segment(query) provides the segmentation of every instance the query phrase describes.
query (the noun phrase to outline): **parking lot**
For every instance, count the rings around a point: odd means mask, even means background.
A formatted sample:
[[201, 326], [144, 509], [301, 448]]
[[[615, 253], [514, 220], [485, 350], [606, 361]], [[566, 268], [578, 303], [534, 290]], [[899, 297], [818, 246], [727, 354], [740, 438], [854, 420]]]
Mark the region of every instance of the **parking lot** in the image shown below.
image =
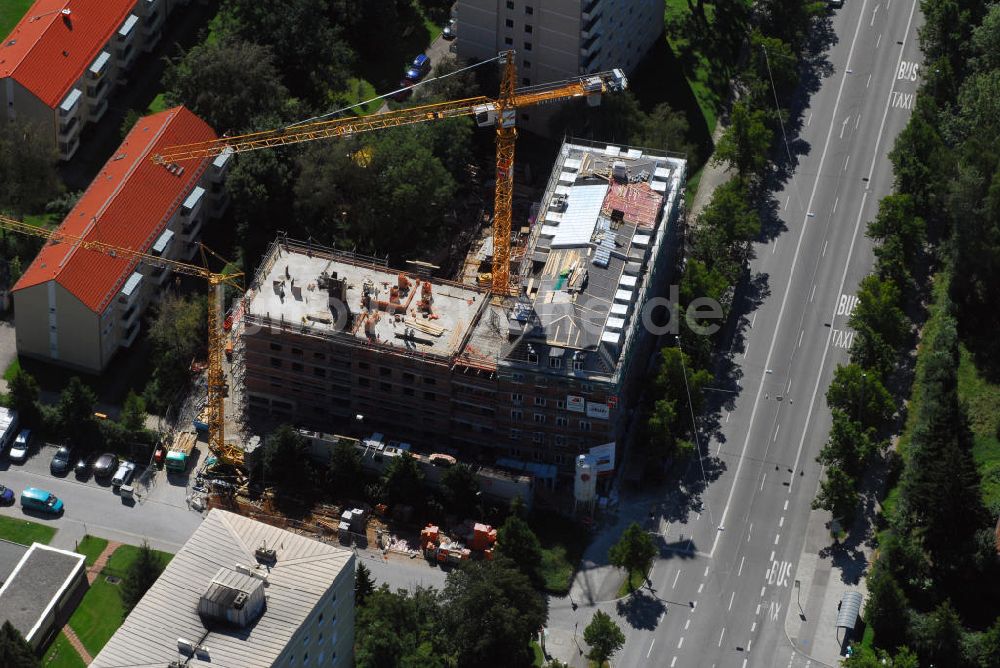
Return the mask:
[[[149, 478], [149, 487], [138, 482], [139, 475], [145, 466], [137, 466], [137, 481], [134, 485], [138, 494], [135, 504], [124, 500], [112, 488], [110, 480], [96, 480], [91, 474], [81, 478], [72, 473], [57, 476], [50, 473], [49, 464], [57, 449], [57, 445], [34, 443], [26, 463], [14, 464], [5, 456], [0, 459], [0, 483], [15, 492], [15, 505], [0, 508], [0, 513], [11, 516], [31, 516], [31, 520], [53, 525], [60, 530], [53, 545], [72, 548], [77, 540], [90, 533], [135, 544], [138, 539], [147, 538], [154, 547], [176, 551], [197, 527], [201, 520], [200, 514], [187, 508], [187, 476], [168, 475], [165, 471], [156, 470]], [[16, 498], [25, 487], [37, 487], [52, 492], [64, 502], [65, 510], [60, 518], [22, 509]]]

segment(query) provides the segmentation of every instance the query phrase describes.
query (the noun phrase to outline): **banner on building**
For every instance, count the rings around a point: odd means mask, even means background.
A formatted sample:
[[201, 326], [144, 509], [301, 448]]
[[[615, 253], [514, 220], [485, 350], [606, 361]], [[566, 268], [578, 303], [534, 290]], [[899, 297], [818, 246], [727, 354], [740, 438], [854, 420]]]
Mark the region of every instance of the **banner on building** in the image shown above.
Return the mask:
[[609, 419], [609, 408], [605, 403], [587, 402], [586, 409], [586, 413], [588, 417], [598, 419], [605, 420]]
[[581, 396], [567, 395], [566, 402], [566, 406], [567, 410], [581, 413], [585, 412], [585, 399]]
[[591, 462], [595, 470], [599, 475], [612, 472], [615, 466], [615, 441], [601, 445], [589, 449], [588, 458]]

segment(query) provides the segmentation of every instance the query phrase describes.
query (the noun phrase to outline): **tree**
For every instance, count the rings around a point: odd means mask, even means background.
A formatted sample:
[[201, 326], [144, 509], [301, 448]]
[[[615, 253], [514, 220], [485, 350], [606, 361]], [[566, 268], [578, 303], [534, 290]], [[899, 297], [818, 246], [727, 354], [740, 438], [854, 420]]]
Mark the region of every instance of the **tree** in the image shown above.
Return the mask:
[[297, 495], [307, 495], [311, 492], [313, 469], [309, 454], [309, 446], [303, 437], [289, 425], [282, 425], [272, 432], [267, 438], [264, 445], [263, 462], [264, 483], [273, 485], [286, 493]]
[[146, 431], [146, 404], [142, 397], [130, 390], [125, 400], [119, 420], [120, 424], [129, 432], [134, 434]]
[[900, 243], [904, 262], [911, 267], [918, 257], [926, 240], [926, 223], [922, 217], [917, 214], [915, 198], [911, 195], [906, 193], [889, 194], [881, 200], [876, 218], [869, 223], [866, 232], [867, 236], [884, 244], [894, 238]]
[[129, 566], [121, 585], [120, 594], [124, 610], [124, 616], [128, 615], [159, 577], [165, 568], [165, 564], [158, 554], [149, 546], [148, 542], [144, 541], [139, 548], [137, 557]]
[[688, 140], [689, 132], [689, 125], [685, 115], [681, 112], [675, 110], [666, 102], [657, 105], [641, 117], [639, 127], [633, 131], [632, 144], [678, 153], [690, 154], [695, 151]]
[[857, 483], [848, 473], [838, 466], [831, 466], [826, 471], [826, 478], [820, 483], [820, 488], [812, 503], [813, 509], [824, 509], [830, 511], [835, 519], [839, 520], [843, 526], [848, 526], [853, 522], [857, 509], [859, 498], [855, 488]]
[[851, 362], [873, 372], [884, 379], [890, 375], [896, 366], [897, 352], [882, 336], [866, 323], [858, 324], [850, 350], [850, 358]]
[[386, 493], [386, 500], [389, 505], [405, 504], [419, 507], [423, 506], [425, 498], [424, 476], [415, 459], [408, 453], [404, 452], [401, 456], [393, 458], [387, 468], [384, 478], [384, 482]]
[[609, 550], [609, 560], [612, 565], [626, 570], [627, 576], [631, 588], [631, 575], [636, 572], [640, 573], [645, 577], [648, 572], [654, 558], [657, 554], [657, 549], [649, 535], [634, 521], [628, 526], [619, 539]]
[[492, 665], [517, 667], [531, 665], [533, 657], [528, 643], [547, 621], [547, 604], [543, 596], [534, 590], [529, 580], [509, 560], [501, 558], [490, 561], [471, 561], [449, 574], [442, 598], [444, 602], [444, 627], [459, 667]]
[[541, 568], [543, 557], [542, 549], [538, 538], [525, 520], [514, 514], [510, 514], [498, 530], [495, 552], [497, 556], [507, 557], [531, 582], [535, 588], [542, 588], [544, 584]]
[[443, 613], [440, 605], [438, 592], [433, 589], [418, 586], [412, 593], [405, 590], [391, 591], [387, 585], [382, 585], [365, 598], [365, 604], [357, 606], [355, 645], [355, 661], [358, 668], [393, 668], [397, 667], [416, 668], [423, 666], [430, 668], [444, 668], [450, 652], [443, 634], [439, 629], [438, 621]]
[[755, 207], [751, 206], [750, 195], [746, 182], [739, 178], [731, 178], [713, 192], [710, 201], [698, 217], [699, 226], [707, 226], [724, 231], [727, 244], [735, 244], [753, 240], [759, 235], [761, 225], [759, 215]]
[[952, 665], [961, 665], [962, 649], [964, 632], [960, 618], [949, 601], [945, 599], [933, 612], [918, 619], [913, 628], [914, 644], [923, 664], [939, 666]]
[[163, 84], [166, 88], [165, 98], [169, 106], [183, 104], [198, 115], [219, 132], [244, 131], [251, 127], [254, 118], [281, 115], [289, 101], [289, 93], [283, 84], [271, 48], [229, 36], [224, 36], [218, 40], [202, 42], [171, 62], [164, 73]]
[[895, 655], [883, 649], [874, 650], [860, 645], [855, 645], [861, 649], [855, 651], [851, 656], [843, 660], [841, 665], [845, 668], [920, 668], [919, 659], [906, 647], [900, 647]]
[[768, 163], [768, 154], [773, 138], [773, 132], [765, 125], [765, 115], [763, 111], [751, 109], [747, 101], [738, 101], [732, 106], [731, 123], [718, 142], [715, 153], [712, 159], [713, 164], [727, 164], [730, 169], [735, 169], [741, 179], [760, 176]]
[[832, 408], [840, 409], [865, 427], [883, 428], [891, 418], [895, 410], [892, 397], [875, 373], [868, 373], [855, 363], [845, 365], [838, 365], [826, 395], [828, 405]]
[[18, 366], [16, 371], [8, 386], [11, 405], [19, 414], [20, 420], [26, 424], [34, 424], [38, 421], [39, 412], [38, 405], [39, 389], [38, 384], [33, 376]]
[[865, 606], [864, 617], [867, 624], [871, 625], [878, 639], [879, 646], [892, 650], [906, 642], [907, 621], [909, 613], [907, 599], [896, 579], [878, 560], [874, 565], [867, 579], [868, 599]]
[[5, 620], [0, 628], [0, 664], [6, 668], [37, 668], [41, 666], [41, 662], [35, 654], [31, 645], [26, 641], [18, 630], [13, 626], [9, 620]]
[[0, 125], [0, 211], [5, 210], [18, 216], [41, 212], [46, 203], [60, 194], [63, 188], [57, 172], [58, 156], [52, 137], [52, 130], [35, 124], [18, 121], [7, 121]]
[[95, 427], [94, 408], [97, 398], [93, 391], [81, 382], [78, 376], [73, 376], [68, 384], [61, 394], [57, 407], [62, 434], [68, 439], [80, 443], [85, 443], [89, 437], [93, 435]]
[[603, 667], [610, 657], [623, 647], [626, 639], [620, 628], [605, 612], [597, 610], [584, 632], [584, 639], [590, 648], [587, 657], [596, 663], [598, 667]]
[[441, 490], [449, 512], [456, 513], [463, 517], [468, 517], [478, 512], [480, 488], [475, 475], [470, 466], [462, 463], [457, 463], [446, 469], [441, 478]]
[[862, 280], [857, 293], [858, 301], [849, 319], [849, 325], [856, 329], [865, 326], [869, 327], [875, 332], [891, 347], [898, 348], [902, 346], [910, 329], [910, 324], [899, 305], [902, 299], [899, 287], [891, 281], [883, 279], [874, 274], [869, 274]]
[[991, 627], [974, 638], [972, 650], [974, 664], [984, 668], [1000, 668], [1000, 618], [999, 616]]
[[868, 459], [877, 449], [874, 430], [870, 428], [866, 430], [858, 423], [854, 421], [841, 410], [834, 409], [832, 413], [833, 420], [828, 441], [821, 450], [817, 460], [826, 466], [840, 465], [850, 476], [856, 476], [863, 472]]
[[889, 155], [895, 177], [895, 187], [897, 191], [912, 196], [915, 210], [920, 212], [927, 222], [928, 234], [932, 239], [938, 239], [948, 233], [944, 212], [948, 187], [948, 175], [954, 172], [954, 158], [937, 129], [937, 120], [921, 108], [912, 115], [910, 120], [898, 136]]
[[355, 605], [359, 608], [364, 607], [366, 601], [375, 590], [375, 585], [369, 569], [364, 564], [359, 561], [357, 566], [354, 592], [355, 590]]
[[154, 368], [152, 377], [144, 391], [144, 398], [148, 406], [161, 411], [174, 400], [179, 392], [185, 389], [190, 381], [190, 364], [197, 356], [204, 355], [207, 327], [205, 297], [183, 298], [168, 292], [160, 302], [149, 328], [149, 338], [151, 346], [151, 358]]
[[[758, 29], [754, 29], [750, 36], [749, 66], [744, 72], [742, 77], [756, 106], [760, 108], [770, 108], [774, 103], [775, 93], [780, 104], [784, 104], [798, 84], [799, 78], [798, 68], [799, 60], [789, 44], [776, 37], [766, 35]], [[772, 92], [772, 80], [774, 88]]]
[[345, 440], [338, 440], [331, 454], [330, 465], [327, 474], [327, 482], [330, 489], [341, 498], [350, 498], [360, 493], [361, 489], [361, 484], [364, 478], [360, 456], [353, 444]]

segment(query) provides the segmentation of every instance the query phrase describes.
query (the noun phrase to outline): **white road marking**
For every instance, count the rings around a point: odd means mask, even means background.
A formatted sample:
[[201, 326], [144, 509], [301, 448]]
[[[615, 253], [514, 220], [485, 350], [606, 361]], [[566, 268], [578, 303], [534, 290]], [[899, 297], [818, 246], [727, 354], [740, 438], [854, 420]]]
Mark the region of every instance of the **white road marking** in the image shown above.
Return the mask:
[[[874, 169], [875, 163], [879, 156], [878, 151], [885, 123], [890, 106], [890, 102], [895, 85], [895, 79], [894, 79], [888, 95], [884, 112], [877, 137], [874, 153], [868, 176], [866, 191], [871, 185], [871, 179]], [[906, 43], [909, 37], [909, 32], [917, 1], [918, 0], [914, 0], [911, 9], [906, 27], [904, 33], [904, 37], [894, 71], [898, 72], [903, 53], [906, 47]]]
[[757, 314], [757, 312], [753, 312], [755, 313], [753, 314], [750, 326], [751, 330], [754, 327]]
[[847, 168], [849, 163], [850, 155], [848, 155], [845, 160], [844, 168], [843, 168], [845, 172]]
[[675, 664], [676, 664], [677, 658], [678, 657], [674, 656], [670, 664], [670, 668], [674, 668]]
[[763, 598], [765, 591], [765, 587], [762, 586], [761, 590], [760, 597]]
[[780, 428], [780, 424], [778, 425], [776, 425], [775, 434], [774, 432], [773, 442], [777, 442], [776, 441]]
[[773, 549], [770, 555], [769, 561], [774, 562], [775, 551]]
[[679, 569], [676, 574], [675, 577], [672, 587], [673, 588], [675, 588], [681, 571]]
[[760, 491], [762, 491], [766, 477], [766, 473], [762, 478], [760, 487]]
[[690, 618], [687, 620], [686, 620], [684, 628], [687, 631], [690, 625]]
[[786, 394], [790, 392], [792, 382], [790, 378], [789, 380], [786, 387]]
[[880, 7], [880, 5], [876, 5], [876, 7], [874, 8], [870, 24], [870, 27], [873, 26], [875, 18]]
[[753, 641], [753, 639], [749, 639], [747, 645], [746, 649], [748, 653], [749, 651]]
[[782, 516], [779, 521], [779, 528], [783, 527], [784, 519], [785, 519], [784, 516]]
[[790, 195], [786, 197], [786, 201], [783, 207], [783, 210], [787, 209], [788, 204], [790, 199]]
[[807, 119], [806, 126], [807, 127], [810, 125], [813, 113], [811, 111]]
[[750, 540], [752, 532], [752, 523], [750, 523], [748, 530], [747, 538], [747, 542], [750, 542]]
[[677, 649], [679, 649], [682, 647], [684, 639], [683, 637], [680, 637], [678, 644]]
[[654, 644], [655, 644], [655, 638], [654, 638], [651, 643], [649, 649], [647, 653], [647, 658], [649, 658]]
[[760, 613], [761, 608], [761, 604], [758, 604], [756, 608], [755, 615], [759, 615]]
[[784, 505], [783, 510], [787, 510], [789, 501], [787, 498], [784, 503]]
[[778, 243], [777, 239], [776, 239], [772, 246], [772, 253], [773, 255], [776, 251], [776, 250]]
[[718, 647], [721, 647], [725, 632], [725, 627], [723, 627], [721, 632], [719, 641], [718, 643]]
[[706, 566], [703, 576], [703, 577], [707, 577], [707, 576], [709, 572], [709, 567]]
[[780, 538], [780, 533], [777, 533], [775, 539], [774, 543], [776, 546], [779, 542]]
[[871, 73], [869, 73], [866, 83], [866, 89], [869, 88], [871, 79]]
[[751, 633], [755, 632], [756, 626], [756, 622], [753, 622], [751, 630]]
[[880, 43], [882, 34], [880, 32], [879, 35], [878, 35], [875, 47], [876, 49], [879, 48]]
[[748, 662], [748, 658], [744, 658], [741, 668], [746, 668]]
[[796, 347], [801, 347], [803, 337], [804, 333], [804, 329], [800, 330], [800, 336], [798, 342], [798, 346]]
[[828, 240], [826, 240], [825, 242], [824, 240], [824, 244], [821, 255], [824, 258], [826, 253], [828, 245]]
[[846, 125], [849, 121], [850, 117], [850, 115], [849, 115], [843, 120], [839, 139], [843, 139], [844, 133], [846, 126]]
[[861, 115], [860, 112], [857, 116], [856, 120], [855, 129], [858, 129], [860, 122]]
[[811, 292], [810, 300], [810, 303], [813, 302], [814, 297], [816, 288], [816, 284], [813, 284]]
[[702, 593], [704, 587], [704, 583], [700, 583], [698, 589], [698, 594]]
[[732, 611], [731, 610], [735, 595], [735, 591], [731, 593], [731, 598], [729, 603], [728, 610]]
[[836, 213], [837, 207], [839, 203], [839, 197], [838, 195], [835, 199], [835, 202], [833, 208], [833, 213]]
[[745, 556], [743, 556], [742, 558], [741, 556], [741, 560], [738, 572], [738, 577], [740, 576], [742, 571], [745, 560]]
[[[728, 423], [731, 415], [731, 412], [729, 411], [726, 412], [726, 417], [725, 422]], [[720, 448], [721, 446], [721, 441], [720, 443]]]

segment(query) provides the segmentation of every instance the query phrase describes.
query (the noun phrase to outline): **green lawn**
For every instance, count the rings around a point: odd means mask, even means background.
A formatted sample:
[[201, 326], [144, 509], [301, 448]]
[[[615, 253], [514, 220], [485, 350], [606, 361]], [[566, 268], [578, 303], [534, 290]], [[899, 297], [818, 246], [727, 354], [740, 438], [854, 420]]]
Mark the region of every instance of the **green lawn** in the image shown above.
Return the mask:
[[61, 221], [53, 214], [40, 214], [38, 215], [28, 215], [24, 217], [24, 222], [35, 227], [40, 227], [55, 228]]
[[3, 0], [0, 4], [0, 36], [7, 36], [13, 29], [21, 19], [30, 6], [33, 4], [33, 0]]
[[83, 554], [86, 558], [86, 564], [88, 567], [93, 565], [98, 557], [108, 545], [108, 541], [104, 539], [88, 535], [86, 534], [77, 547], [76, 552]]
[[529, 643], [534, 656], [532, 665], [538, 667], [545, 665], [545, 659], [543, 651], [537, 641], [533, 640]]
[[982, 479], [981, 488], [983, 499], [987, 506], [995, 502], [1000, 503], [1000, 441], [997, 436], [1000, 428], [1000, 415], [997, 410], [1000, 405], [1000, 386], [990, 383], [979, 375], [971, 355], [963, 346], [958, 374], [959, 396], [967, 408], [974, 439], [973, 454]]
[[[364, 79], [356, 78], [350, 78], [347, 83], [346, 90], [337, 94], [332, 103], [340, 108], [347, 107], [374, 98], [378, 93], [373, 85]], [[353, 113], [360, 116], [373, 113], [378, 110], [383, 100], [376, 100], [366, 105], [354, 109]]]
[[84, 668], [86, 665], [83, 660], [76, 651], [70, 644], [64, 633], [60, 632], [42, 659], [42, 665], [46, 668]]
[[645, 583], [645, 577], [642, 573], [636, 572], [632, 572], [622, 583], [617, 594], [618, 598], [623, 597], [641, 588]]
[[68, 622], [92, 657], [96, 656], [122, 623], [124, 610], [119, 593], [120, 585], [110, 584], [102, 573], [90, 587]]
[[167, 107], [164, 97], [164, 93], [160, 92], [153, 100], [148, 107], [146, 114], [152, 114], [157, 113], [166, 109]]
[[[718, 112], [724, 104], [728, 82], [728, 76], [722, 76], [717, 59], [712, 52], [702, 52], [697, 41], [682, 28], [672, 31], [671, 26], [679, 25], [679, 21], [690, 15], [691, 10], [687, 0], [666, 0], [665, 21], [667, 28], [667, 40], [677, 60], [681, 63], [690, 86], [705, 119], [710, 134], [714, 129]], [[705, 4], [705, 14], [710, 25], [714, 19], [714, 5]]]
[[0, 539], [6, 540], [24, 545], [29, 545], [34, 542], [48, 544], [56, 532], [55, 528], [33, 522], [4, 516], [0, 516]]
[[[116, 575], [123, 578], [130, 565], [134, 562], [138, 555], [139, 551], [139, 547], [128, 545], [122, 545], [112, 554], [102, 572], [108, 574]], [[165, 552], [153, 550], [161, 559], [165, 566], [172, 558], [172, 554]]]
[[560, 516], [536, 511], [529, 520], [529, 524], [539, 539], [543, 550], [541, 570], [547, 592], [558, 595], [568, 594], [572, 579], [588, 541], [587, 533], [581, 526]]

